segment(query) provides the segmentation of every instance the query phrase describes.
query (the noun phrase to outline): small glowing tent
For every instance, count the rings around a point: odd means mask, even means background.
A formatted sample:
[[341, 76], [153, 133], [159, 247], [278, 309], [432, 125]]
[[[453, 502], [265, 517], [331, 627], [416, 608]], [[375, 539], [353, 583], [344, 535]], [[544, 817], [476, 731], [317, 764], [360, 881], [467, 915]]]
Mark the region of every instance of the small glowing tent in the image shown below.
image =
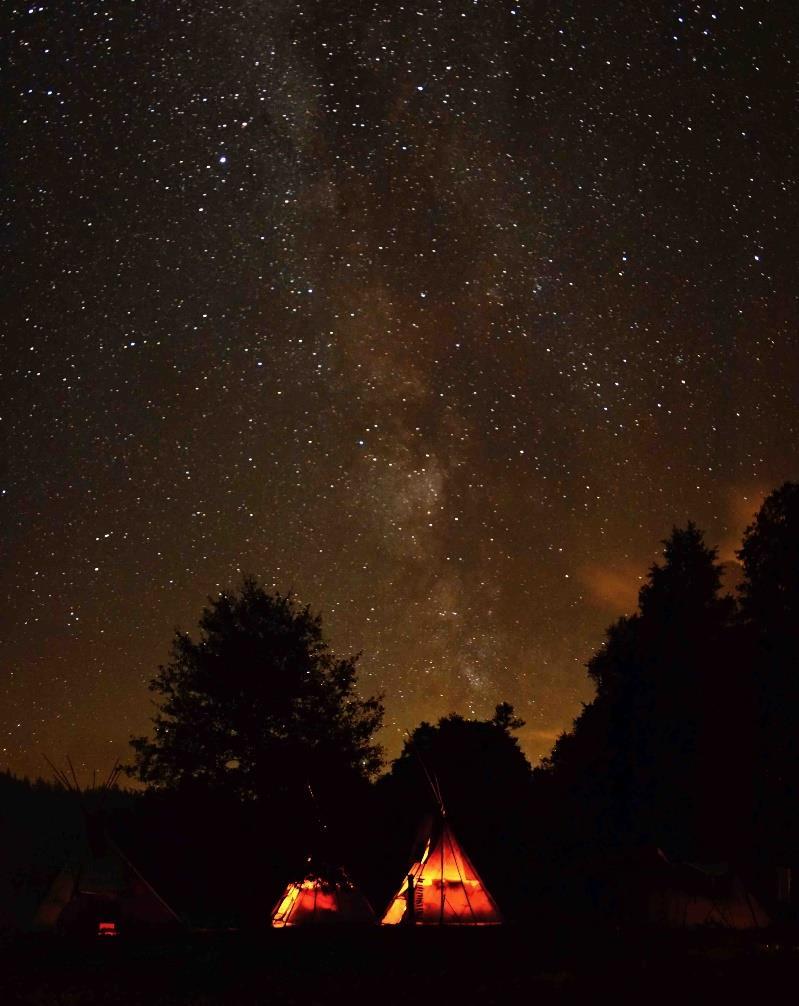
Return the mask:
[[289, 883], [273, 911], [270, 924], [275, 928], [310, 925], [343, 924], [373, 924], [376, 918], [369, 903], [342, 868], [324, 875], [310, 870], [301, 881]]
[[[78, 783], [70, 762], [73, 779], [72, 783], [61, 770], [54, 769], [58, 781], [81, 799], [86, 826], [86, 846], [59, 873], [34, 917], [33, 928], [39, 931], [56, 931], [105, 937], [148, 930], [154, 927], [179, 926], [181, 921], [176, 914], [146, 881], [108, 835], [96, 815], [86, 809]], [[102, 788], [105, 793], [113, 786], [120, 770], [115, 766]]]
[[331, 852], [326, 825], [322, 819], [312, 787], [308, 782], [307, 790], [316, 815], [317, 834], [310, 844], [323, 849], [326, 854], [321, 858], [311, 855], [307, 856], [305, 873], [301, 880], [297, 879], [289, 882], [270, 915], [272, 928], [325, 925], [364, 925], [375, 924], [376, 920], [372, 907], [341, 865], [329, 865], [335, 856]]

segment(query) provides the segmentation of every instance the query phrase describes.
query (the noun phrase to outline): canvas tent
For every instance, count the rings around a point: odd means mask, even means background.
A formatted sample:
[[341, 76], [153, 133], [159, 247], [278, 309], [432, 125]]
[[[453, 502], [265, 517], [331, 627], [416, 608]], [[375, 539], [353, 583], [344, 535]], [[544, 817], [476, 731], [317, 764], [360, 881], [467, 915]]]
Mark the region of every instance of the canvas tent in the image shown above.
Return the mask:
[[704, 863], [679, 861], [655, 846], [647, 846], [626, 854], [611, 866], [603, 900], [632, 926], [646, 925], [673, 930], [708, 928], [732, 930], [757, 930], [771, 925], [771, 918], [740, 872], [734, 869], [727, 863]]
[[315, 925], [342, 924], [373, 924], [376, 918], [369, 903], [342, 868], [331, 872], [327, 871], [324, 876], [311, 869], [302, 880], [289, 883], [272, 912], [271, 925], [275, 928]]
[[419, 860], [413, 863], [404, 882], [390, 903], [381, 921], [382, 925], [499, 925], [503, 920], [496, 903], [460, 844], [441, 806]]
[[[180, 925], [178, 916], [147, 882], [110, 837], [102, 824], [99, 814], [87, 810], [73, 769], [73, 781], [55, 769], [58, 780], [80, 798], [86, 827], [85, 843], [59, 873], [34, 917], [33, 928], [39, 931], [56, 931], [87, 935], [110, 936]], [[116, 781], [119, 770], [115, 767], [102, 789], [105, 793]]]
[[180, 919], [147, 882], [113, 842], [106, 835], [101, 850], [96, 847], [85, 857], [78, 858], [59, 873], [34, 918], [34, 928], [38, 930], [58, 930], [110, 936], [157, 926], [180, 925]]
[[717, 864], [679, 863], [670, 859], [658, 848], [647, 886], [647, 916], [650, 923], [669, 928], [713, 927], [740, 930], [762, 928], [769, 925], [771, 920], [759, 901], [743, 881], [742, 877], [725, 863]]

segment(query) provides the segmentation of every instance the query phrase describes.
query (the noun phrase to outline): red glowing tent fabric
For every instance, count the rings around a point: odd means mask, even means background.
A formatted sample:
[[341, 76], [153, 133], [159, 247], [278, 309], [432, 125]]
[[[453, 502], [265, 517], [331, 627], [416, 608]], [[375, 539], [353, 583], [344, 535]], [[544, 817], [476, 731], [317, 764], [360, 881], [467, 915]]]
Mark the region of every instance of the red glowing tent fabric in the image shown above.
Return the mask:
[[405, 881], [389, 905], [381, 921], [383, 925], [405, 924], [434, 926], [447, 925], [500, 925], [503, 921], [499, 908], [457, 839], [448, 821], [443, 816], [428, 841], [421, 860], [413, 864]]
[[344, 871], [339, 868], [334, 879], [325, 879], [310, 872], [302, 881], [289, 883], [274, 909], [271, 918], [271, 925], [275, 928], [336, 924], [374, 924], [376, 920], [371, 906]]

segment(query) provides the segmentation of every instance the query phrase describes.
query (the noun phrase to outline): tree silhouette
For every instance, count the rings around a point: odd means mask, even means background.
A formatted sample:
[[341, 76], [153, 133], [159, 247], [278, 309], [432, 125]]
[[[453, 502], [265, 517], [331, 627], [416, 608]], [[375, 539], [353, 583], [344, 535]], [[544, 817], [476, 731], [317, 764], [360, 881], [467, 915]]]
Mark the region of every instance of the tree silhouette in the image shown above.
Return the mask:
[[664, 561], [653, 565], [639, 595], [639, 612], [616, 622], [608, 631], [605, 646], [589, 661], [588, 672], [597, 687], [596, 699], [584, 708], [571, 733], [560, 738], [543, 768], [579, 797], [573, 842], [599, 840], [605, 845], [655, 843], [692, 854], [729, 842], [728, 780], [737, 765], [735, 746], [744, 706], [742, 674], [733, 671], [731, 634], [734, 600], [720, 595], [721, 568], [698, 528], [691, 522], [684, 528], [675, 528], [664, 544]]
[[[151, 787], [145, 810], [175, 848], [183, 848], [181, 885], [186, 891], [198, 876], [216, 876], [223, 886], [214, 892], [206, 880], [204, 894], [214, 922], [266, 919], [270, 904], [290, 878], [303, 875], [307, 856], [318, 851], [320, 817], [329, 827], [330, 842], [344, 846], [358, 832], [370, 782], [382, 765], [382, 751], [373, 739], [382, 722], [383, 708], [380, 697], [360, 698], [357, 693], [356, 658], [337, 658], [323, 638], [321, 618], [289, 596], [266, 592], [254, 579], [245, 578], [239, 591], [221, 593], [203, 610], [196, 639], [178, 631], [174, 638], [171, 659], [149, 683], [158, 698], [152, 736], [131, 739], [136, 758], [127, 771]], [[220, 860], [228, 864], [223, 878], [218, 869]]]
[[780, 647], [790, 640], [796, 640], [796, 627], [799, 614], [799, 484], [787, 482], [766, 498], [753, 523], [745, 531], [742, 547], [737, 554], [743, 566], [745, 578], [740, 587], [742, 613], [747, 619], [758, 626], [761, 637], [771, 636]]
[[343, 777], [371, 778], [381, 766], [381, 749], [372, 740], [382, 721], [383, 707], [377, 696], [361, 700], [356, 693], [356, 658], [336, 659], [323, 638], [320, 617], [297, 605], [291, 595], [269, 594], [253, 579], [246, 578], [239, 593], [220, 593], [202, 613], [198, 640], [178, 631], [173, 642], [171, 662], [161, 668], [148, 687], [159, 696], [159, 709], [153, 720], [153, 738], [138, 737], [131, 740], [136, 756], [132, 771], [144, 782], [159, 788], [199, 784], [232, 792], [244, 800], [275, 796], [276, 791], [305, 790], [309, 782], [321, 787], [338, 784]]
[[783, 857], [795, 856], [799, 845], [799, 746], [797, 742], [797, 717], [799, 713], [799, 539], [799, 483], [786, 483], [767, 497], [753, 523], [746, 529], [742, 547], [738, 554], [744, 570], [744, 579], [740, 587], [741, 611], [750, 640], [757, 693], [758, 730], [757, 761], [757, 814], [761, 841], [773, 852]]

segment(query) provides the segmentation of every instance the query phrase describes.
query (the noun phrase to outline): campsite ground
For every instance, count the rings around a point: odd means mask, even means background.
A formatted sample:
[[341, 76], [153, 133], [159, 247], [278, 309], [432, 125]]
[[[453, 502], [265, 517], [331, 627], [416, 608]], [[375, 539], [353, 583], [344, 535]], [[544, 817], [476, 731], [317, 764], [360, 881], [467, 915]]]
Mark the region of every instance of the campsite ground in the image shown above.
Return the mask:
[[81, 944], [48, 937], [9, 940], [0, 952], [0, 1001], [5, 1006], [219, 1006], [255, 1006], [259, 1004], [438, 1004], [561, 1003], [602, 999], [615, 1003], [694, 1001], [754, 1001], [798, 983], [799, 957], [793, 938], [771, 943], [760, 934], [756, 940], [711, 933], [677, 937], [644, 933], [544, 931], [507, 927], [466, 931], [401, 931], [369, 930], [358, 932], [269, 931], [258, 934], [196, 934], [167, 943], [131, 943], [118, 938]]

